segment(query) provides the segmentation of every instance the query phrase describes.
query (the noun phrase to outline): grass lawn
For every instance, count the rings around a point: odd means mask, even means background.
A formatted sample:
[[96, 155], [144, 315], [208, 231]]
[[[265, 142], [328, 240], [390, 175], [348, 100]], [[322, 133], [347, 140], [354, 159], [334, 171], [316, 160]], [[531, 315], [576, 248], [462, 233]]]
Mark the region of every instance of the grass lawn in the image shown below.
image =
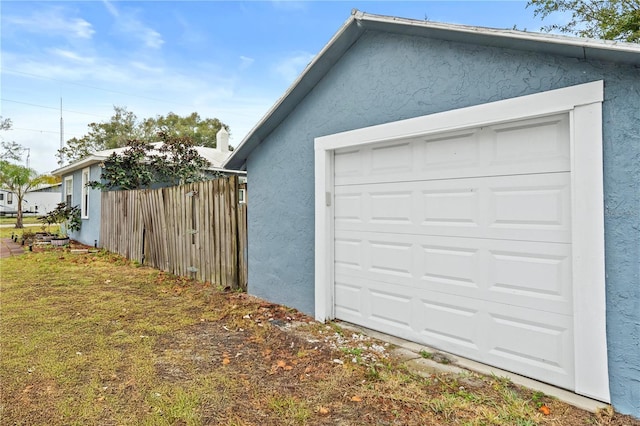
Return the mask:
[[474, 375], [435, 375], [425, 378], [412, 374], [389, 355], [391, 349], [380, 342], [345, 331], [339, 324], [319, 324], [295, 311], [238, 293], [223, 293], [212, 287], [146, 268], [109, 253], [78, 254], [60, 250], [49, 250], [1, 260], [0, 325], [0, 418], [2, 424], [31, 425], [481, 425], [640, 425], [638, 421], [606, 411], [595, 414], [582, 411], [541, 394], [517, 387], [503, 378]]
[[[42, 231], [41, 227], [26, 227], [19, 229], [12, 227], [2, 227], [0, 230], [0, 238], [9, 238], [14, 234], [21, 238], [24, 232], [33, 233]], [[49, 232], [54, 234], [59, 232], [60, 226], [58, 225], [53, 225], [44, 229]]]
[[[38, 220], [37, 216], [24, 216], [23, 219], [23, 224], [38, 224], [42, 223]], [[15, 226], [16, 221], [16, 217], [0, 217], [0, 224], [5, 225], [10, 224], [14, 224]]]

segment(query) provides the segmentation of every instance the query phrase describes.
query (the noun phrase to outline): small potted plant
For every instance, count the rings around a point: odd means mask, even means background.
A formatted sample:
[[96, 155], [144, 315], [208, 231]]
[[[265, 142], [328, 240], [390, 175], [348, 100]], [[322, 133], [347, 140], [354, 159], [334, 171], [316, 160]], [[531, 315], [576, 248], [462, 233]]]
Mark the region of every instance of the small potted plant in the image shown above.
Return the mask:
[[70, 206], [63, 202], [58, 204], [56, 208], [47, 214], [43, 220], [44, 223], [61, 223], [61, 234], [59, 237], [51, 239], [51, 244], [55, 246], [61, 246], [68, 245], [70, 241], [68, 234], [71, 231], [80, 231], [81, 225], [80, 210], [78, 206]]

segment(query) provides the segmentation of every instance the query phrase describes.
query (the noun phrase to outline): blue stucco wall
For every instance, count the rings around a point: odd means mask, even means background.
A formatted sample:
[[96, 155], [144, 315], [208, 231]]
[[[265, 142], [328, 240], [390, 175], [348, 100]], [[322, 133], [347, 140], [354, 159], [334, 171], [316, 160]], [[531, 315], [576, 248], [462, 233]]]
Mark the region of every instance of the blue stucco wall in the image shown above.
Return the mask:
[[383, 33], [369, 32], [364, 34], [291, 114], [251, 153], [247, 161], [249, 181], [248, 213], [249, 263], [249, 293], [293, 307], [310, 314], [314, 312], [314, 179], [313, 140], [318, 136], [555, 89], [602, 79], [606, 82], [603, 110], [606, 266], [607, 329], [611, 396], [614, 407], [621, 412], [640, 416], [640, 110], [640, 70], [634, 66], [592, 62], [582, 60]]
[[[69, 235], [72, 239], [87, 245], [93, 246], [96, 241], [100, 247], [100, 235], [101, 194], [99, 190], [89, 189], [89, 198], [88, 219], [81, 219], [82, 224], [80, 230], [75, 232], [70, 232]], [[73, 205], [81, 206], [82, 192], [82, 170], [78, 170], [70, 174], [73, 175]], [[100, 179], [101, 169], [97, 164], [90, 166], [90, 180], [96, 180]], [[70, 175], [68, 174], [62, 177], [63, 184], [61, 200], [65, 201], [65, 189], [64, 180]]]

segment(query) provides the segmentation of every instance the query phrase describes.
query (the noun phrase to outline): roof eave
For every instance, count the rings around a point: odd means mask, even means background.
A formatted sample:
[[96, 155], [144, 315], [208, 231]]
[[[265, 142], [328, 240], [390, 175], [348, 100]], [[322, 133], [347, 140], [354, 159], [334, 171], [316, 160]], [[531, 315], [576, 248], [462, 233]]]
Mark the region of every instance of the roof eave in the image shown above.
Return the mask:
[[93, 155], [88, 156], [75, 162], [52, 171], [51, 174], [54, 176], [61, 176], [92, 165], [104, 161], [107, 157], [103, 156]]
[[564, 35], [482, 27], [415, 20], [362, 13], [361, 18], [362, 25], [367, 29], [397, 32], [452, 41], [523, 50], [538, 51], [583, 59], [612, 61], [640, 65], [640, 46], [634, 43], [573, 37]]

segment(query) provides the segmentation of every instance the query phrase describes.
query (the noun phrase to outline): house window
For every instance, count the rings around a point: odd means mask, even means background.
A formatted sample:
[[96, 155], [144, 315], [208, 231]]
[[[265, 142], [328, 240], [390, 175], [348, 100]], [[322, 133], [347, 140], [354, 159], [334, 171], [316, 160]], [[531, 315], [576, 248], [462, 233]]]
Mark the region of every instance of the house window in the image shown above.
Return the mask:
[[7, 204], [12, 204], [13, 202], [13, 193], [9, 192], [8, 194], [7, 192]]
[[90, 168], [85, 168], [82, 172], [82, 192], [81, 215], [83, 219], [88, 219], [89, 214], [88, 210], [89, 200], [89, 187], [87, 186], [90, 180]]
[[66, 178], [65, 179], [65, 185], [64, 190], [65, 198], [65, 202], [68, 206], [72, 206], [73, 198], [73, 178], [74, 177], [70, 176]]
[[0, 201], [3, 201], [4, 199], [4, 193], [0, 193]]
[[246, 189], [239, 189], [238, 197], [240, 205], [246, 203]]

